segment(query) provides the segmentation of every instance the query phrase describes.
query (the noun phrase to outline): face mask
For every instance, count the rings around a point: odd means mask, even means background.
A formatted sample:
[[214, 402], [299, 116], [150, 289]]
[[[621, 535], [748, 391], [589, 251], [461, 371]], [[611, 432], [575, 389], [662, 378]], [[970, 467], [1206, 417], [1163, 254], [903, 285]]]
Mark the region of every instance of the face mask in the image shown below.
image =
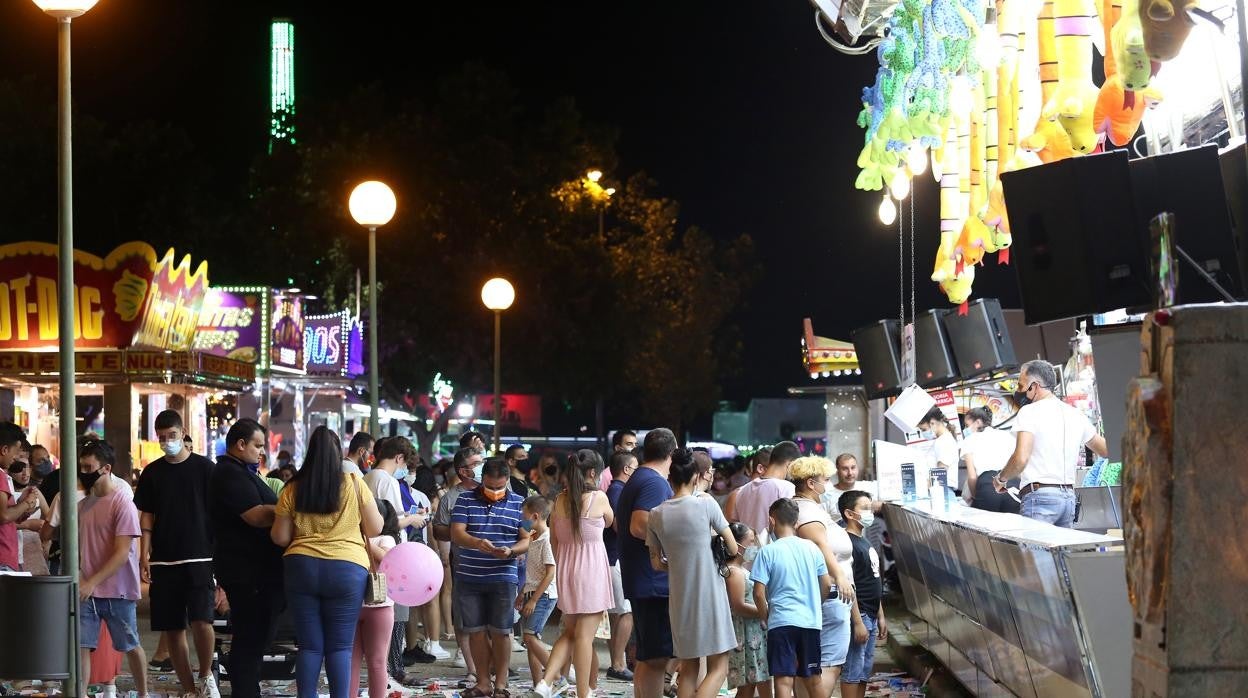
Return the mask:
[[873, 524], [875, 519], [874, 512], [870, 510], [865, 511], [858, 511], [858, 513], [861, 525], [865, 528], [869, 527]]
[[747, 564], [751, 564], [757, 557], [759, 553], [759, 548], [756, 546], [750, 546], [744, 548], [742, 552], [743, 561]]
[[533, 520], [527, 519], [523, 519], [520, 523], [520, 527], [525, 531], [532, 531], [534, 524]]
[[409, 472], [404, 479], [409, 487], [413, 487], [415, 480], [415, 475], [413, 472]]
[[964, 439], [969, 437], [971, 434], [975, 433], [974, 430], [969, 427], [967, 427], [962, 430], [962, 435]]
[[919, 433], [920, 438], [923, 440], [932, 440], [936, 438], [936, 436], [934, 432], [930, 430], [921, 430]]
[[473, 471], [473, 480], [476, 482], [482, 482], [484, 463], [476, 465]]
[[436, 474], [434, 480], [435, 478], [435, 483], [439, 486], [443, 486], [445, 483], [445, 476], [440, 474]]
[[480, 490], [482, 497], [488, 501], [494, 503], [501, 501], [507, 497], [507, 491], [505, 488], [496, 490], [482, 486]]
[[260, 467], [259, 461], [254, 463], [245, 463], [246, 466], [251, 473], [258, 475], [259, 465]]
[[161, 441], [160, 444], [161, 449], [168, 457], [175, 457], [183, 451], [184, 443], [180, 440], [176, 440], [174, 441]]
[[1028, 390], [1023, 390], [1021, 391], [1014, 391], [1013, 396], [1017, 405], [1021, 408], [1031, 403], [1033, 401], [1027, 396]]
[[98, 470], [90, 473], [85, 473], [79, 472], [78, 475], [79, 482], [83, 485], [85, 491], [89, 493], [102, 475], [102, 471]]
[[398, 480], [404, 480], [408, 477], [409, 471], [405, 466], [399, 468], [395, 470], [394, 477]]

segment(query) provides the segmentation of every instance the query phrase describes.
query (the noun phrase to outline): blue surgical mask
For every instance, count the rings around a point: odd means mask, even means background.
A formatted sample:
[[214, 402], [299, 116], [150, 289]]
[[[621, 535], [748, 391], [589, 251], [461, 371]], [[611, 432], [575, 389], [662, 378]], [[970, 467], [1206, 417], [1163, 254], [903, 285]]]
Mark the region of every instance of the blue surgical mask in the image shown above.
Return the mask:
[[403, 480], [407, 478], [408, 474], [408, 468], [405, 466], [399, 468], [395, 470], [394, 477], [398, 480]]
[[473, 480], [478, 483], [482, 482], [484, 465], [483, 463], [476, 466], [473, 471]]
[[919, 433], [921, 440], [932, 440], [936, 438], [936, 436], [934, 432], [930, 430], [921, 430]]
[[874, 523], [875, 519], [874, 512], [870, 510], [858, 511], [860, 522], [864, 529], [869, 527]]
[[743, 548], [742, 553], [743, 561], [747, 564], [752, 564], [759, 554], [759, 548], [755, 545], [754, 545]]
[[521, 528], [526, 531], [532, 531], [534, 523], [531, 519], [523, 519], [520, 523]]
[[969, 427], [967, 427], [962, 430], [962, 435], [964, 439], [969, 437], [972, 434], [976, 432]]
[[184, 445], [183, 441], [179, 440], [172, 440], [168, 441], [161, 441], [160, 444], [161, 450], [169, 457], [175, 457], [181, 453]]

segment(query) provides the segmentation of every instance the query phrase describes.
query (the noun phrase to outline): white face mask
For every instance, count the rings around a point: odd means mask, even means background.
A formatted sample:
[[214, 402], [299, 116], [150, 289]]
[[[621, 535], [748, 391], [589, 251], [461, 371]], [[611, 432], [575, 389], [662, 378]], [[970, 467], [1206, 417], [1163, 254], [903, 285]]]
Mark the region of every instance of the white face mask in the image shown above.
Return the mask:
[[181, 453], [185, 444], [180, 440], [172, 440], [170, 441], [161, 441], [160, 446], [163, 452], [170, 457], [174, 457]]
[[759, 554], [759, 549], [756, 544], [751, 546], [745, 547], [742, 552], [743, 561], [747, 564], [752, 564]]
[[874, 523], [875, 517], [873, 510], [867, 510], [865, 511], [857, 511], [861, 525], [865, 528], [869, 527]]

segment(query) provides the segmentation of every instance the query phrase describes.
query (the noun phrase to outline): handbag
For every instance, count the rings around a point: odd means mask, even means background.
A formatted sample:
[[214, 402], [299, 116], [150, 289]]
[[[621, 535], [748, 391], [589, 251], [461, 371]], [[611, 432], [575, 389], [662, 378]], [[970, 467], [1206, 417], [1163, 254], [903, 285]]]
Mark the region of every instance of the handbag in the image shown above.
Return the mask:
[[387, 579], [385, 573], [379, 572], [369, 550], [369, 543], [368, 538], [363, 529], [363, 504], [362, 493], [359, 488], [358, 480], [353, 478], [357, 495], [357, 506], [360, 516], [360, 531], [365, 547], [366, 554], [369, 560], [369, 570], [363, 602], [367, 605], [377, 605], [384, 604], [388, 599]]

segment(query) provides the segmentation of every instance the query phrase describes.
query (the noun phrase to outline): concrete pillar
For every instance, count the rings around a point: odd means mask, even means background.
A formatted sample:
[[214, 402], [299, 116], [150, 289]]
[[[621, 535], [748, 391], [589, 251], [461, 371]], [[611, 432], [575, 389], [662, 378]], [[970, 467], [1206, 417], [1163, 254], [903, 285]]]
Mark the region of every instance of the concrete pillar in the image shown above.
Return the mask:
[[1147, 320], [1141, 335], [1141, 375], [1129, 387], [1123, 464], [1127, 583], [1134, 616], [1133, 696], [1152, 698], [1243, 695], [1248, 682], [1248, 612], [1244, 597], [1248, 584], [1248, 537], [1244, 511], [1248, 496], [1248, 369], [1248, 304], [1179, 307], [1172, 311], [1164, 327]]
[[[104, 439], [115, 448], [118, 462], [114, 466], [114, 474], [128, 481], [133, 467], [132, 450], [135, 444], [133, 387], [128, 384], [104, 385]], [[67, 462], [74, 463], [72, 455]]]

